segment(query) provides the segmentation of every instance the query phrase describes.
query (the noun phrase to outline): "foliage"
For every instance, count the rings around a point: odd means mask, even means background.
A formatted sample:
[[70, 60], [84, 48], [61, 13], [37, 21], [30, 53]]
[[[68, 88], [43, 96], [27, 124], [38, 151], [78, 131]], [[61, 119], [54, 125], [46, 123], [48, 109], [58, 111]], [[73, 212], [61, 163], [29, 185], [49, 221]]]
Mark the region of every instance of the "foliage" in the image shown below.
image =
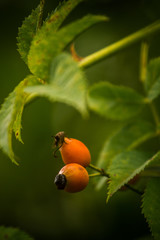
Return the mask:
[[24, 232], [16, 228], [8, 227], [0, 226], [0, 239], [3, 240], [23, 240], [21, 239], [26, 240], [32, 240], [34, 239], [29, 236]]
[[112, 163], [109, 168], [108, 172], [110, 176], [110, 182], [108, 194], [108, 199], [119, 189], [126, 183], [142, 171], [143, 171], [145, 167], [147, 167], [155, 161], [160, 158], [160, 152], [158, 152], [155, 156], [151, 157], [149, 156], [152, 155], [145, 152], [135, 151], [129, 151], [127, 152], [123, 152], [119, 154], [114, 158], [113, 157]]
[[27, 101], [27, 98], [31, 95], [26, 93], [22, 90], [27, 86], [32, 85], [36, 83], [38, 84], [38, 79], [31, 75], [27, 77], [21, 82], [19, 84], [14, 90], [5, 100], [5, 101], [2, 106], [0, 112], [0, 145], [2, 149], [10, 158], [16, 165], [17, 163], [12, 148], [12, 132], [14, 132], [17, 139], [21, 142], [23, 142], [21, 138], [21, 127], [22, 129], [21, 123], [21, 119], [24, 106]]
[[100, 167], [107, 169], [113, 157], [122, 152], [127, 150], [127, 151], [131, 150], [135, 148], [148, 139], [154, 136], [155, 134], [155, 126], [151, 123], [143, 120], [138, 120], [127, 124], [119, 130], [105, 142], [96, 165]]
[[160, 179], [153, 179], [153, 178], [149, 180], [147, 184], [143, 198], [143, 203], [142, 207], [143, 207], [142, 211], [147, 219], [148, 222], [153, 235], [156, 240], [160, 239], [160, 227], [159, 229], [160, 223], [160, 217], [159, 219], [160, 214], [160, 210], [159, 201], [160, 193], [159, 189]]
[[18, 50], [22, 58], [27, 65], [28, 61], [28, 55], [30, 48], [30, 46], [35, 34], [36, 34], [37, 26], [38, 19], [40, 10], [40, 5], [34, 10], [33, 9], [31, 15], [30, 15], [23, 21], [22, 25], [19, 29], [17, 40], [18, 40]]
[[152, 101], [160, 94], [160, 66], [159, 68], [160, 64], [160, 57], [158, 58], [157, 58], [153, 60], [152, 59], [148, 65], [148, 69], [145, 83], [145, 88], [148, 95], [149, 100]]
[[[43, 23], [41, 28], [37, 29], [40, 11], [40, 4], [24, 21], [19, 31], [18, 40], [18, 50], [22, 58], [27, 64], [33, 74], [28, 77], [20, 83], [5, 101], [0, 110], [0, 146], [6, 155], [7, 154], [13, 162], [17, 164], [12, 148], [12, 131], [15, 132], [17, 139], [22, 142], [21, 135], [21, 119], [24, 106], [30, 101], [37, 96], [44, 96], [53, 101], [58, 101], [70, 104], [85, 116], [87, 114], [86, 103], [86, 82], [84, 73], [79, 68], [76, 62], [73, 61], [72, 58], [63, 53], [57, 57], [72, 40], [79, 34], [94, 24], [107, 19], [106, 17], [89, 15], [66, 26], [65, 26], [59, 30], [59, 28], [70, 12], [81, 0], [71, 1], [66, 1], [57, 8]], [[46, 78], [49, 82], [49, 84], [42, 87], [38, 86], [38, 84], [43, 85]], [[29, 85], [35, 85], [34, 87], [24, 91], [24, 87]], [[35, 92], [33, 93], [26, 93], [26, 91]], [[39, 75], [41, 79], [37, 77]]]
[[[16, 164], [18, 164], [12, 148], [12, 137], [13, 131], [18, 140], [23, 143], [21, 135], [22, 123], [22, 114], [25, 106], [34, 99], [38, 97], [44, 97], [53, 102], [62, 102], [72, 106], [84, 116], [88, 116], [89, 109], [102, 117], [116, 121], [123, 121], [123, 126], [119, 131], [105, 141], [97, 162], [99, 168], [95, 167], [101, 175], [107, 176], [108, 192], [107, 200], [123, 186], [138, 174], [141, 176], [144, 172], [145, 174], [150, 167], [154, 169], [151, 173], [151, 178], [144, 187], [145, 191], [143, 198], [142, 210], [148, 222], [153, 235], [155, 239], [159, 239], [160, 235], [159, 226], [160, 222], [159, 195], [159, 177], [158, 172], [155, 167], [160, 165], [160, 153], [158, 148], [155, 152], [142, 151], [137, 148], [152, 138], [159, 137], [160, 133], [159, 129], [160, 123], [157, 109], [154, 100], [158, 98], [160, 94], [160, 58], [153, 59], [146, 65], [140, 66], [140, 70], [145, 69], [147, 73], [143, 82], [143, 86], [145, 94], [125, 86], [119, 86], [108, 81], [99, 82], [89, 87], [87, 81], [85, 74], [82, 68], [101, 58], [107, 57], [111, 51], [116, 52], [128, 46], [128, 42], [140, 41], [147, 35], [152, 34], [152, 28], [159, 30], [159, 22], [130, 36], [119, 43], [118, 43], [81, 60], [80, 62], [76, 62], [73, 55], [67, 52], [68, 45], [72, 43], [77, 36], [95, 24], [101, 22], [109, 20], [106, 16], [92, 15], [88, 15], [66, 25], [61, 26], [64, 21], [69, 14], [82, 0], [69, 0], [60, 4], [56, 10], [49, 15], [45, 21], [42, 21], [43, 6], [41, 1], [39, 6], [26, 18], [19, 29], [18, 38], [18, 50], [22, 58], [32, 73], [20, 82], [5, 100], [0, 109], [0, 146], [4, 153]], [[0, 234], [7, 234], [8, 239], [19, 239], [20, 234], [18, 230], [1, 227]], [[146, 119], [142, 113], [145, 108], [150, 109], [154, 122], [150, 119]], [[158, 178], [153, 179], [153, 175], [156, 170]], [[28, 236], [20, 238], [27, 239], [31, 239]], [[143, 62], [147, 62], [147, 59], [143, 59]], [[142, 57], [147, 56], [147, 54], [142, 55]]]
[[36, 94], [38, 96], [42, 96], [46, 97], [52, 101], [55, 101], [64, 102], [71, 105], [81, 112], [84, 116], [87, 114], [86, 102], [85, 99], [87, 87], [86, 80], [85, 76], [81, 69], [79, 68], [77, 63], [74, 61], [70, 55], [66, 53], [63, 53], [54, 58], [54, 59], [51, 64], [51, 69], [50, 73], [49, 82], [43, 85], [31, 86], [26, 88], [24, 92], [32, 93]]
[[92, 25], [101, 21], [105, 21], [107, 19], [106, 18], [102, 16], [97, 16], [89, 15], [87, 16], [86, 16], [81, 19], [69, 24], [59, 30], [55, 29], [54, 24], [52, 29], [52, 25], [48, 30], [48, 22], [50, 22], [50, 19], [47, 20], [41, 29], [40, 29], [35, 37], [32, 42], [29, 53], [28, 58], [28, 65], [31, 72], [37, 76], [45, 80], [48, 80], [49, 76], [50, 66], [53, 59], [55, 57], [65, 49], [74, 39], [77, 36]]
[[97, 84], [96, 84], [91, 87], [88, 94], [88, 104], [90, 108], [91, 109], [96, 112], [108, 118], [114, 119], [117, 120], [124, 120], [134, 116], [138, 114], [142, 107], [145, 103], [145, 98], [132, 89], [123, 86], [117, 86], [107, 82], [102, 82]]

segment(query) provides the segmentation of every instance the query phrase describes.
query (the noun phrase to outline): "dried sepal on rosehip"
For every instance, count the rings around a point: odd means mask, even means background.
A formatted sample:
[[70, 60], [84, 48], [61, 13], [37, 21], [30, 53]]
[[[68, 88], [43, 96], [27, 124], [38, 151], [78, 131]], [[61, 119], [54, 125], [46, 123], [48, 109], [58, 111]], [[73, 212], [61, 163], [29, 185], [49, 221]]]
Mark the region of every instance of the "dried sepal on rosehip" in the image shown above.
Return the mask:
[[91, 157], [90, 152], [86, 146], [85, 145], [85, 144], [78, 140], [73, 138], [70, 138], [66, 137], [64, 132], [60, 132], [55, 135], [55, 145], [60, 151], [62, 158], [63, 162], [66, 164], [72, 163], [76, 163], [86, 167], [90, 164], [91, 160]]
[[55, 178], [54, 182], [59, 190], [63, 190], [63, 188], [66, 192], [73, 193], [79, 192], [83, 190], [88, 184], [89, 180], [89, 176], [87, 170], [82, 166], [76, 163], [70, 163], [72, 164], [68, 164], [63, 167]]

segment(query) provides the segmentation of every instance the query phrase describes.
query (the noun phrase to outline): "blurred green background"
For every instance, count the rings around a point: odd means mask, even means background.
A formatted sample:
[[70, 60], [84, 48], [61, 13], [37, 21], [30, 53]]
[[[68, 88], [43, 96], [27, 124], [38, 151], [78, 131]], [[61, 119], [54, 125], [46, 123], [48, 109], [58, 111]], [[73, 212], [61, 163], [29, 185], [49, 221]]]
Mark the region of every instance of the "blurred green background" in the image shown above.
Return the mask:
[[[129, 191], [116, 193], [106, 206], [106, 185], [99, 191], [95, 191], [95, 182], [91, 179], [88, 187], [82, 192], [75, 194], [69, 194], [62, 191], [58, 191], [54, 185], [54, 177], [63, 165], [60, 157], [53, 159], [52, 136], [63, 129], [70, 137], [77, 138], [85, 143], [91, 151], [92, 160], [95, 164], [104, 141], [123, 123], [107, 120], [91, 112], [89, 119], [83, 119], [75, 109], [64, 104], [50, 102], [43, 98], [37, 100], [26, 107], [23, 116], [23, 126], [22, 137], [25, 144], [23, 145], [14, 140], [14, 149], [20, 161], [20, 167], [16, 166], [0, 151], [0, 225], [13, 226], [18, 227], [27, 232], [37, 240], [45, 240], [70, 238], [80, 239], [84, 238], [93, 239], [137, 239], [148, 234], [149, 230], [141, 212], [141, 198], [134, 193]], [[68, 18], [66, 23], [84, 15], [88, 13], [99, 14], [104, 14], [110, 17], [110, 22], [98, 24], [81, 35], [75, 42], [76, 49], [81, 56], [85, 56], [146, 26], [160, 17], [160, 2], [156, 0], [125, 1], [121, 0], [88, 0], [77, 7]], [[32, 9], [38, 5], [39, 1], [25, 0], [0, 0], [0, 22], [1, 26], [0, 41], [0, 105], [4, 99], [29, 72], [17, 51], [16, 40], [18, 29], [25, 17], [29, 15]], [[99, 81], [109, 81], [116, 84], [123, 84], [142, 91], [139, 81], [139, 59], [140, 43], [135, 45], [87, 69], [86, 73], [89, 85]], [[150, 39], [151, 44], [149, 58], [160, 56], [160, 33]], [[46, 0], [45, 16], [57, 6], [59, 1]], [[149, 114], [147, 109], [145, 114]]]

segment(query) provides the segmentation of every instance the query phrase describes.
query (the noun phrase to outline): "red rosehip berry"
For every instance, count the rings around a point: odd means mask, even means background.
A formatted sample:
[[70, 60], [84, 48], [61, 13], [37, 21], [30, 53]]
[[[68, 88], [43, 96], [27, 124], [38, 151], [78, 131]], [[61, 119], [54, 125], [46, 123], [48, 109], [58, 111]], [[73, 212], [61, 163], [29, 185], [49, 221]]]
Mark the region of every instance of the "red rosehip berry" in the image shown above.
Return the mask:
[[87, 170], [82, 166], [76, 163], [71, 163], [69, 164], [68, 164], [63, 167], [55, 178], [54, 182], [56, 185], [58, 189], [63, 189], [67, 192], [73, 193], [81, 191], [88, 185], [89, 180], [89, 176]]
[[62, 157], [63, 162], [66, 164], [72, 163], [76, 163], [86, 167], [90, 164], [91, 160], [91, 157], [90, 152], [86, 146], [82, 142], [78, 140], [73, 138], [66, 138], [64, 132], [60, 132], [55, 135], [55, 146], [58, 146]]

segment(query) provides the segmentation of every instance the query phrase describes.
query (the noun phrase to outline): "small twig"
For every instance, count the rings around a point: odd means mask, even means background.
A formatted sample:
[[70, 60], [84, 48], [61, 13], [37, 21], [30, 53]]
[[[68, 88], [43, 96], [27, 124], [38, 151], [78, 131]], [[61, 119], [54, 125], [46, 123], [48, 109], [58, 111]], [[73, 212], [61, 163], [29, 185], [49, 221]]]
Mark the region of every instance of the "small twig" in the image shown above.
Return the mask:
[[105, 176], [108, 178], [109, 178], [109, 176], [104, 170], [104, 169], [98, 167], [92, 164], [89, 164], [89, 166], [87, 166], [94, 170], [100, 173], [100, 175]]
[[89, 178], [90, 177], [102, 176], [101, 173], [92, 173], [94, 174], [89, 174]]
[[126, 187], [132, 191], [140, 195], [144, 195], [142, 194], [144, 193], [139, 190], [133, 187], [129, 184], [125, 184], [125, 188]]
[[[145, 41], [147, 40], [143, 41], [141, 45], [140, 56], [140, 80], [143, 84], [144, 90], [146, 94], [145, 83], [147, 76], [147, 71], [148, 59], [149, 45], [147, 41]], [[156, 107], [153, 102], [151, 102], [149, 101], [148, 103], [152, 113], [153, 117], [154, 120], [157, 127], [159, 127], [160, 119], [159, 120], [159, 115], [157, 111]]]
[[147, 41], [145, 41], [147, 40], [143, 41], [141, 45], [140, 56], [140, 80], [143, 84], [146, 80], [147, 70], [148, 59], [149, 45]]
[[[89, 166], [87, 166], [94, 170], [98, 172], [99, 173], [95, 174], [97, 173], [88, 175], [91, 177], [100, 176], [104, 176], [109, 179], [110, 178], [109, 174], [107, 174], [104, 170], [104, 169], [98, 167], [92, 164], [89, 164]], [[129, 184], [125, 184], [125, 188], [126, 187], [136, 193], [140, 195], [144, 194], [142, 193], [144, 192], [142, 192], [137, 189], [133, 187]]]
[[110, 56], [131, 45], [139, 41], [141, 41], [147, 37], [152, 35], [159, 31], [160, 31], [160, 21], [157, 21], [152, 24], [144, 28], [143, 28], [136, 32], [114, 43], [98, 51], [91, 54], [92, 55], [87, 56], [79, 62], [79, 67], [84, 68], [86, 68], [96, 63], [101, 60]]

